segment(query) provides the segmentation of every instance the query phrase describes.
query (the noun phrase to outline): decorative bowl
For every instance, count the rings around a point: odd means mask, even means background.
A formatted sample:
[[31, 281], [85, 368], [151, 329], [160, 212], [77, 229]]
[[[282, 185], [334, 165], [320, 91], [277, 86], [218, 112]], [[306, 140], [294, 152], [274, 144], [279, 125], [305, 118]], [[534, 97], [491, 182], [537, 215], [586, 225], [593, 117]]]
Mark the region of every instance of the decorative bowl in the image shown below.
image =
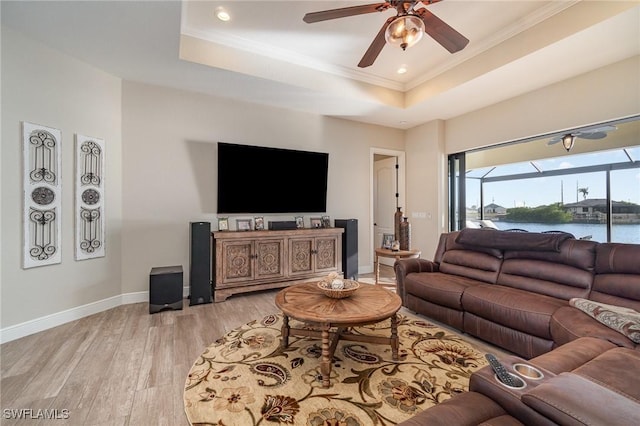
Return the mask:
[[346, 298], [350, 296], [359, 288], [360, 284], [356, 280], [343, 279], [344, 286], [342, 289], [332, 288], [332, 284], [330, 280], [322, 280], [317, 283], [318, 288], [327, 296], [331, 298], [338, 299]]

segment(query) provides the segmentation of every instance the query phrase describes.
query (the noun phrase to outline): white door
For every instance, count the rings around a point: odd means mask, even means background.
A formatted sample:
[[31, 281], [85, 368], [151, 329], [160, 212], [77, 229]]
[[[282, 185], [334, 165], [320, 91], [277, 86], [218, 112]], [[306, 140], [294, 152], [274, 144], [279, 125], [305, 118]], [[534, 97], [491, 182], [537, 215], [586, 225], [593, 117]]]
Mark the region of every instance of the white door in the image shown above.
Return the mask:
[[[396, 211], [396, 196], [397, 186], [396, 157], [388, 157], [374, 162], [374, 177], [373, 181], [374, 189], [374, 222], [375, 234], [374, 246], [379, 248], [382, 244], [383, 234], [394, 234], [394, 215]], [[395, 259], [385, 258], [380, 258], [380, 263], [386, 265], [393, 266]]]

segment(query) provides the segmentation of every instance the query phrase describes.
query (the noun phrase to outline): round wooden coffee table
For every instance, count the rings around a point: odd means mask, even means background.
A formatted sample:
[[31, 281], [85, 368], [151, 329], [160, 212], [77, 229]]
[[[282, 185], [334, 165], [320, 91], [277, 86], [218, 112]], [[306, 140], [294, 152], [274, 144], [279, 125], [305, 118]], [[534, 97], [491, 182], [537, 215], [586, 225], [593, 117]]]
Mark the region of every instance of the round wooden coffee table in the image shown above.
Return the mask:
[[[287, 348], [289, 336], [313, 337], [322, 339], [321, 370], [324, 388], [330, 386], [331, 361], [339, 339], [378, 344], [389, 344], [392, 349], [392, 356], [394, 360], [398, 359], [397, 311], [401, 308], [401, 299], [395, 294], [384, 288], [366, 284], [361, 284], [359, 289], [350, 297], [342, 299], [333, 299], [323, 294], [314, 282], [290, 286], [280, 291], [276, 296], [275, 302], [285, 315], [282, 330], [282, 347]], [[391, 318], [391, 337], [357, 335], [349, 333], [349, 327], [371, 324]], [[304, 322], [308, 328], [289, 328], [289, 317]]]
[[[389, 249], [381, 248], [376, 248], [375, 251], [374, 267], [375, 269], [375, 284], [386, 285], [391, 285], [389, 284], [379, 284], [379, 257], [395, 258], [397, 260], [405, 258], [419, 258], [421, 254], [421, 251], [417, 249], [405, 250], [398, 250], [394, 251]], [[397, 286], [394, 283], [393, 287]]]

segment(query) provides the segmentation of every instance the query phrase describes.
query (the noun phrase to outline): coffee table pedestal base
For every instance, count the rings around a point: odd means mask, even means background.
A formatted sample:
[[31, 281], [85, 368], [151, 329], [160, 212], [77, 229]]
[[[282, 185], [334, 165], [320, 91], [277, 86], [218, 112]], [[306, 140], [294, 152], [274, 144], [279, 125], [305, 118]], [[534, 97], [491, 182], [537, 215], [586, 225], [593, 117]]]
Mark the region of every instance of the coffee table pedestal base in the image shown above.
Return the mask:
[[368, 343], [390, 345], [392, 352], [392, 359], [396, 361], [399, 359], [399, 340], [397, 332], [397, 328], [398, 322], [396, 314], [391, 315], [391, 337], [375, 336], [369, 336], [351, 333], [350, 330], [352, 326], [360, 326], [368, 324], [356, 324], [349, 326], [342, 325], [336, 328], [329, 323], [304, 323], [311, 328], [291, 328], [289, 324], [289, 317], [285, 314], [283, 320], [281, 345], [283, 349], [287, 348], [289, 344], [289, 339], [291, 336], [321, 339], [321, 358], [320, 369], [322, 376], [322, 386], [327, 389], [330, 385], [331, 364], [337, 345], [340, 340], [353, 341], [364, 343]]

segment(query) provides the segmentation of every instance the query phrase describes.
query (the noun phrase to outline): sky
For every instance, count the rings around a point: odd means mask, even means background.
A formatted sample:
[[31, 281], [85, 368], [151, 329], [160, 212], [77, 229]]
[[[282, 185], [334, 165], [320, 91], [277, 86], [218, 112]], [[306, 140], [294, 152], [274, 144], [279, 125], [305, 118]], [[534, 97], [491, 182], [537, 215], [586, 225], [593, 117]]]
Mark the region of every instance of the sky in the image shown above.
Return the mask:
[[[585, 198], [578, 188], [587, 188], [587, 199], [606, 198], [606, 172], [596, 172], [592, 173], [489, 183], [484, 184], [484, 205], [494, 203], [506, 208], [519, 207], [534, 207], [558, 202], [573, 203]], [[626, 162], [630, 161], [621, 148], [617, 150], [571, 156], [561, 158], [536, 161], [536, 165], [542, 170], [554, 170], [593, 165]], [[640, 204], [640, 166], [631, 169], [611, 171], [612, 200], [617, 201], [624, 201]], [[535, 169], [529, 162], [496, 167], [488, 176], [500, 176], [521, 173], [535, 172]], [[480, 190], [479, 180], [467, 178], [467, 207], [480, 206]], [[627, 150], [634, 161], [640, 161], [640, 146]], [[490, 168], [468, 172], [467, 177], [477, 177], [489, 172]]]

